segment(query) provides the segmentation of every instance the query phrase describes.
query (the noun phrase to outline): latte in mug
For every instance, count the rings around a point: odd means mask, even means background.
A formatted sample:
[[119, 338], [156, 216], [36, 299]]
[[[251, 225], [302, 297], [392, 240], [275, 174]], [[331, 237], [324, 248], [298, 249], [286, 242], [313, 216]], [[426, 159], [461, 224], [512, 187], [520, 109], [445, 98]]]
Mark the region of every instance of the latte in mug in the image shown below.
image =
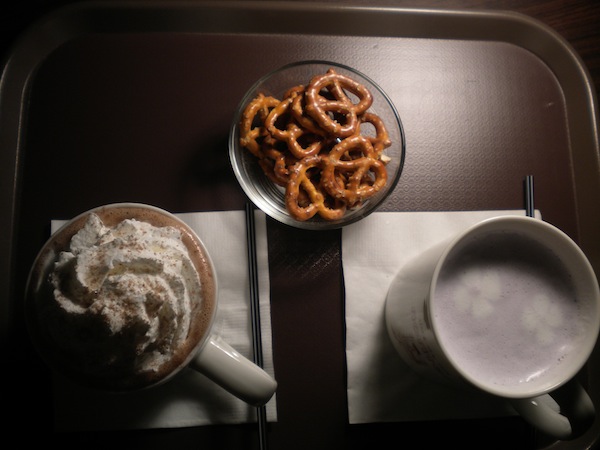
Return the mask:
[[589, 327], [590, 316], [584, 300], [578, 296], [568, 269], [552, 250], [522, 235], [497, 231], [481, 237], [476, 236], [457, 245], [448, 255], [438, 274], [431, 304], [432, 320], [448, 356], [466, 375], [492, 387], [517, 389], [521, 385], [541, 378], [564, 364], [569, 364], [569, 356], [583, 341]]
[[[392, 344], [409, 367], [433, 380], [452, 385], [479, 390], [506, 399], [522, 417], [543, 432], [560, 439], [567, 439], [589, 427], [596, 413], [591, 398], [575, 378], [594, 348], [600, 329], [600, 290], [594, 270], [582, 250], [561, 230], [541, 220], [520, 216], [499, 216], [474, 225], [448, 240], [433, 245], [402, 267], [392, 282], [387, 296], [385, 312], [386, 324]], [[552, 391], [568, 383], [573, 392], [574, 407], [558, 410], [550, 405], [557, 404]]]

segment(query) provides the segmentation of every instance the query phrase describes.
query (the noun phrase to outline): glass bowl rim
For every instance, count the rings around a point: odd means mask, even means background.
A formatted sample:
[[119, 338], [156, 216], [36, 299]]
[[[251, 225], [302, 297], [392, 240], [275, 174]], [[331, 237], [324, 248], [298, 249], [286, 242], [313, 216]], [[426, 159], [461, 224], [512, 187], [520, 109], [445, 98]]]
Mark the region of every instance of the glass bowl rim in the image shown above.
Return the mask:
[[[252, 84], [245, 92], [237, 107], [230, 127], [228, 143], [229, 147], [229, 159], [236, 178], [249, 200], [270, 217], [280, 222], [293, 227], [310, 230], [325, 230], [338, 229], [356, 222], [366, 217], [375, 211], [388, 197], [395, 188], [403, 171], [406, 157], [406, 141], [404, 127], [399, 113], [394, 103], [386, 92], [374, 80], [357, 69], [341, 63], [319, 59], [297, 61], [285, 64], [268, 72]], [[287, 211], [283, 213], [269, 204], [249, 186], [251, 180], [246, 179], [241, 170], [243, 156], [236, 154], [239, 150], [238, 134], [240, 115], [248, 103], [255, 96], [259, 89], [263, 85], [275, 75], [297, 67], [311, 65], [338, 68], [351, 73], [373, 86], [389, 108], [394, 118], [394, 125], [397, 129], [400, 138], [399, 147], [399, 163], [394, 175], [387, 181], [384, 192], [375, 199], [368, 199], [368, 203], [360, 207], [351, 215], [346, 214], [342, 218], [332, 221], [312, 218], [306, 221], [300, 221], [291, 216]]]

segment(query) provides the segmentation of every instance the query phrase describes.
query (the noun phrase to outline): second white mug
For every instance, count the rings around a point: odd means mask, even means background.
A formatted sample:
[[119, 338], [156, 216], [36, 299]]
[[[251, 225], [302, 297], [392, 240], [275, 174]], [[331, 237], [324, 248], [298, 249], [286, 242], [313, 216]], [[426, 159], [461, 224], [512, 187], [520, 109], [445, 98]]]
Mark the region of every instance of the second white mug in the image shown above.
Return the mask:
[[[404, 266], [391, 284], [386, 301], [386, 323], [392, 343], [405, 362], [416, 371], [434, 380], [479, 390], [507, 399], [521, 416], [543, 432], [559, 439], [569, 439], [573, 434], [573, 424], [579, 429], [592, 422], [595, 412], [591, 398], [573, 378], [586, 362], [595, 346], [600, 326], [600, 294], [597, 280], [592, 267], [581, 249], [562, 231], [541, 220], [520, 216], [502, 216], [480, 222], [458, 235], [429, 249]], [[575, 413], [567, 417], [560, 412], [560, 407], [551, 395], [552, 391], [570, 381], [577, 403]]]

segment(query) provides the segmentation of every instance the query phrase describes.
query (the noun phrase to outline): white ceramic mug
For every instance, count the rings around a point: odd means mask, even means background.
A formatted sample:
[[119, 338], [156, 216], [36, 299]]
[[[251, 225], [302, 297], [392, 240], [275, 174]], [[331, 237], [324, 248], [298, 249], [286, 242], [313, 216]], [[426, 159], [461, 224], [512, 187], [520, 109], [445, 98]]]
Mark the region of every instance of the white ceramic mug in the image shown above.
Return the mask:
[[[25, 303], [28, 328], [33, 342], [48, 365], [69, 378], [91, 387], [117, 391], [137, 390], [155, 386], [168, 380], [185, 367], [190, 367], [202, 373], [237, 397], [252, 405], [264, 405], [273, 395], [277, 386], [276, 381], [261, 368], [235, 350], [214, 332], [213, 324], [218, 302], [218, 285], [216, 272], [209, 254], [201, 240], [188, 225], [172, 214], [155, 206], [133, 203], [117, 203], [102, 206], [83, 213], [72, 219], [51, 236], [39, 252], [32, 266], [27, 285]], [[99, 352], [115, 360], [120, 359], [115, 369], [107, 376], [95, 375], [106, 366], [92, 359], [86, 366], [79, 362], [85, 359], [87, 350], [91, 355], [100, 340], [86, 331], [97, 326], [95, 318], [85, 321], [86, 312], [80, 311], [79, 317], [69, 316], [56, 306], [54, 289], [48, 281], [61, 252], [68, 249], [72, 238], [87, 221], [91, 213], [97, 214], [107, 226], [113, 226], [132, 218], [158, 227], [171, 226], [179, 229], [186, 249], [201, 280], [200, 288], [189, 294], [203, 300], [193, 304], [189, 329], [185, 343], [178, 348], [166, 363], [154, 372], [148, 370], [131, 376], [129, 369], [120, 369], [136, 356], [111, 356], [118, 353], [113, 334], [105, 339], [105, 331], [101, 332], [102, 345]], [[134, 264], [130, 264], [131, 268], [118, 269], [133, 276], [142, 271]], [[142, 296], [148, 304], [148, 298], [156, 295], [157, 289], [147, 289]], [[68, 342], [80, 339], [86, 343], [82, 347], [71, 348]], [[154, 313], [152, 323], [160, 323], [165, 314]], [[156, 282], [157, 287], [173, 284]], [[84, 309], [74, 305], [71, 309]], [[65, 279], [64, 284], [72, 283]]]
[[[581, 249], [562, 231], [541, 220], [520, 216], [502, 216], [483, 221], [452, 238], [430, 248], [401, 268], [390, 287], [386, 302], [386, 324], [392, 343], [404, 361], [416, 371], [432, 379], [458, 386], [477, 389], [506, 399], [523, 418], [545, 433], [559, 439], [567, 439], [573, 436], [573, 428], [587, 427], [593, 420], [595, 413], [591, 399], [574, 377], [587, 361], [596, 343], [600, 325], [600, 296], [598, 282], [591, 265]], [[573, 404], [561, 409], [551, 392], [566, 384], [571, 388]]]

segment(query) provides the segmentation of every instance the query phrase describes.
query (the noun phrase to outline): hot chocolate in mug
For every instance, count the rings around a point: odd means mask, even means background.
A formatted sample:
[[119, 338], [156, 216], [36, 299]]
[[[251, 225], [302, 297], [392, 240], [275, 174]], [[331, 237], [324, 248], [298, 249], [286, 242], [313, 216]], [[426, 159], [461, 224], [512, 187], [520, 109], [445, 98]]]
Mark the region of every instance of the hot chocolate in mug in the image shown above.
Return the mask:
[[[390, 287], [386, 301], [385, 315], [388, 332], [394, 346], [404, 361], [414, 370], [432, 379], [458, 386], [477, 389], [506, 399], [523, 418], [545, 433], [560, 439], [570, 439], [574, 431], [590, 425], [595, 415], [594, 406], [588, 394], [574, 378], [588, 359], [596, 343], [600, 326], [600, 295], [598, 282], [591, 265], [581, 249], [562, 231], [541, 220], [520, 216], [501, 216], [482, 221], [456, 236], [427, 250], [401, 268]], [[569, 405], [560, 405], [561, 401], [553, 390], [570, 388]]]
[[187, 366], [199, 371], [242, 400], [256, 406], [265, 404], [275, 392], [277, 383], [269, 374], [235, 350], [213, 331], [213, 322], [218, 304], [218, 281], [211, 258], [202, 241], [189, 226], [172, 214], [155, 206], [133, 203], [116, 203], [95, 208], [73, 218], [52, 235], [39, 252], [32, 266], [26, 288], [25, 305], [27, 324], [34, 345], [51, 368], [78, 383], [93, 388], [122, 392], [149, 388], [165, 382]]

